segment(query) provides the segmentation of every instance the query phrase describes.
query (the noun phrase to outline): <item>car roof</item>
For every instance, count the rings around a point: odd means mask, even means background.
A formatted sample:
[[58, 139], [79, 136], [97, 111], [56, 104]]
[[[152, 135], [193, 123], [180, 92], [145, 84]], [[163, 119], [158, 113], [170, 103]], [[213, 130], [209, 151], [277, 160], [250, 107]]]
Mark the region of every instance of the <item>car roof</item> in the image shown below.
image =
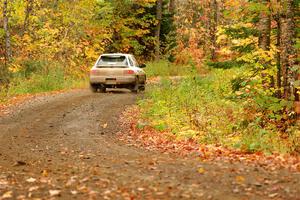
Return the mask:
[[131, 56], [131, 54], [117, 53], [104, 53], [106, 54], [101, 54], [101, 56]]

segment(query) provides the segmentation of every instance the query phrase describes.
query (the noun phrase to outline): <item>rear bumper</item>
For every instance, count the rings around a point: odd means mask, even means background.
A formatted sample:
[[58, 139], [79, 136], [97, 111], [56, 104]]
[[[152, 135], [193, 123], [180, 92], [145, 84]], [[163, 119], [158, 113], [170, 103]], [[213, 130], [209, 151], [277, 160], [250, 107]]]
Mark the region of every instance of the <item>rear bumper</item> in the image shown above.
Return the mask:
[[90, 83], [93, 84], [98, 84], [113, 85], [130, 84], [132, 83], [133, 85], [136, 81], [136, 76], [134, 75], [132, 76], [110, 76], [112, 77], [104, 76], [90, 76]]

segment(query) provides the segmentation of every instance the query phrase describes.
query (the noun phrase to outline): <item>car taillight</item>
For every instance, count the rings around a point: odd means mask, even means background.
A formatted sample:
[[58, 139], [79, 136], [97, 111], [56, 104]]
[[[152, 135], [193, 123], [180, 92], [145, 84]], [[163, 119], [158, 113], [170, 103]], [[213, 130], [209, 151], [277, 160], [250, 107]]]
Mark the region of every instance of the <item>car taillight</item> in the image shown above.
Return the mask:
[[128, 75], [133, 74], [136, 73], [132, 70], [124, 70], [124, 74], [126, 75], [130, 74]]

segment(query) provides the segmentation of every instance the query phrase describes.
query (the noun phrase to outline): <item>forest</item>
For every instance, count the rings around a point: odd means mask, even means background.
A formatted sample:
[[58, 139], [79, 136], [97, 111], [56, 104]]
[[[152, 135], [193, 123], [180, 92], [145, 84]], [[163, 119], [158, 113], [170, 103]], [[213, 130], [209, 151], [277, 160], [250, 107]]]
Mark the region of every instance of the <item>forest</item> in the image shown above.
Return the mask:
[[[159, 84], [150, 84], [145, 94], [145, 98], [139, 102], [139, 111], [146, 122], [137, 125], [141, 127], [148, 123], [158, 131], [168, 130], [178, 137], [193, 138], [201, 143], [216, 144], [237, 148], [249, 152], [261, 151], [265, 152], [300, 153], [300, 134], [299, 130], [300, 98], [299, 33], [299, 0], [52, 0], [1, 0], [0, 35], [0, 99], [4, 102], [8, 99], [18, 95], [80, 87], [86, 82], [88, 71], [100, 54], [106, 52], [118, 52], [134, 54], [140, 62], [147, 62], [147, 72], [150, 80], [158, 76], [163, 77]], [[170, 76], [182, 76], [181, 81], [173, 81]]]

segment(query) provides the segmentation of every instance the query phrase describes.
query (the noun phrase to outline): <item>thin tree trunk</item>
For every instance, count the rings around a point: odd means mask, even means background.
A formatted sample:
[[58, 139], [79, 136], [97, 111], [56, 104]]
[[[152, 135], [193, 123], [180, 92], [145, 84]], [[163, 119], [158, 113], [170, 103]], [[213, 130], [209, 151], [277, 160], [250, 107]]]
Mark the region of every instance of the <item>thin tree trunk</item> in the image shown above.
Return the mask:
[[29, 19], [33, 9], [33, 6], [34, 0], [27, 0], [27, 4], [25, 10], [25, 17], [23, 27], [23, 32], [27, 31], [28, 29], [29, 23]]
[[[281, 61], [280, 52], [277, 52], [276, 57], [277, 74], [277, 97], [280, 98], [281, 98], [282, 94], [281, 90], [282, 84], [282, 79], [281, 81], [282, 76], [281, 67]], [[281, 45], [280, 43], [281, 33], [280, 15], [279, 13], [278, 13], [276, 17], [277, 28], [276, 43], [277, 49], [279, 49]]]
[[8, 0], [4, 0], [3, 5], [3, 27], [5, 35], [5, 57], [6, 61], [10, 61], [12, 55], [11, 48], [11, 44], [9, 28], [8, 24], [9, 20], [8, 13]]
[[[207, 0], [203, 1], [203, 15], [205, 19], [204, 22], [204, 41], [210, 41], [211, 37], [210, 35], [211, 31], [210, 30], [211, 25], [211, 21], [210, 4], [211, 6], [210, 0]], [[211, 56], [210, 48], [206, 48], [208, 47], [206, 45], [202, 45], [202, 49], [205, 56]]]
[[292, 66], [293, 68], [295, 56], [296, 58], [294, 47], [293, 48], [294, 42], [295, 31], [294, 18], [294, 4], [293, 0], [284, 0], [286, 1], [281, 1], [283, 9], [280, 20], [281, 28], [281, 38], [280, 42], [281, 46], [280, 50], [281, 54], [280, 56], [281, 60], [281, 68], [283, 80], [283, 88], [284, 86], [283, 98], [288, 99], [290, 99], [294, 92], [294, 88], [291, 84], [295, 78], [295, 74], [291, 71]]
[[[259, 22], [258, 26], [259, 32], [259, 47], [264, 50], [267, 51], [270, 49], [270, 44], [271, 26], [271, 15], [269, 9], [261, 12], [260, 13]], [[270, 0], [262, 0], [261, 3], [265, 6], [269, 8]]]
[[170, 0], [169, 3], [169, 13], [174, 14], [175, 12], [175, 0]]
[[[270, 45], [271, 27], [271, 23], [270, 4], [270, 0], [260, 0], [263, 10], [259, 13], [259, 20], [258, 24], [259, 36], [258, 44], [259, 48], [260, 48], [265, 51], [269, 51], [270, 49]], [[274, 88], [275, 86], [275, 84], [274, 77], [270, 75], [267, 75], [264, 71], [261, 75], [263, 79], [263, 85], [265, 89], [270, 88]], [[265, 70], [270, 64], [269, 62], [265, 62], [264, 65]], [[267, 81], [267, 77], [271, 80], [269, 84]]]
[[162, 0], [157, 0], [156, 14], [157, 24], [155, 32], [156, 43], [155, 46], [155, 60], [159, 60], [160, 58], [160, 33], [161, 29], [162, 13]]
[[216, 42], [216, 38], [218, 22], [218, 4], [217, 0], [212, 0], [210, 3], [210, 5], [211, 9], [210, 9], [212, 13], [212, 17], [210, 25], [210, 31], [211, 49], [211, 60], [214, 61], [216, 60], [216, 49], [217, 47]]

